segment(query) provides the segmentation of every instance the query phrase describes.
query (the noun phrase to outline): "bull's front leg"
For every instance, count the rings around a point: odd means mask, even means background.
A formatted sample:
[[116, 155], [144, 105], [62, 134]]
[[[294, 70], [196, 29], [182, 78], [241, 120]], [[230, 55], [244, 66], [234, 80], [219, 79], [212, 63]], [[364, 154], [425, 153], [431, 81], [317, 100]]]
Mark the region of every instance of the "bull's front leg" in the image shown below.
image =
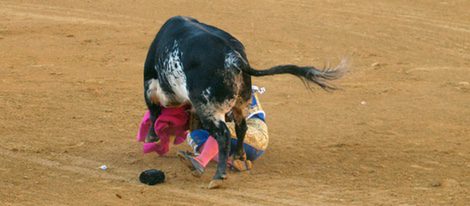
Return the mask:
[[145, 139], [145, 142], [157, 142], [159, 139], [155, 131], [154, 127], [156, 119], [157, 119], [161, 112], [161, 107], [158, 99], [156, 95], [156, 89], [150, 86], [152, 81], [148, 82], [144, 85], [144, 95], [145, 101], [149, 111], [150, 115], [151, 124], [147, 135]]
[[155, 131], [155, 129], [154, 127], [156, 119], [157, 119], [161, 112], [161, 108], [160, 106], [156, 106], [154, 107], [156, 108], [148, 110], [150, 111], [150, 115], [151, 125], [149, 129], [147, 137], [146, 136], [145, 141], [146, 143], [151, 142], [157, 142], [159, 139]]

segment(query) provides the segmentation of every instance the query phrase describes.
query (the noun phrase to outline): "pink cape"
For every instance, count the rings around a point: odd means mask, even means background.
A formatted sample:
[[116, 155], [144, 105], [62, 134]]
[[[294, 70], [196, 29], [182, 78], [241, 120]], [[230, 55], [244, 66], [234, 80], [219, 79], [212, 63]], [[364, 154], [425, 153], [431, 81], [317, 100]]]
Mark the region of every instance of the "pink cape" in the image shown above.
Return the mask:
[[[164, 155], [169, 151], [171, 136], [176, 136], [172, 144], [176, 145], [180, 144], [185, 141], [189, 128], [188, 124], [189, 116], [186, 111], [190, 106], [181, 106], [183, 107], [171, 108], [166, 108], [162, 107], [162, 110], [160, 115], [155, 122], [154, 126], [155, 132], [159, 138], [159, 141], [155, 142], [148, 143], [144, 143], [143, 148], [143, 152], [146, 153], [152, 152], [154, 151], [160, 155]], [[144, 142], [149, 130], [152, 123], [150, 119], [150, 113], [148, 110], [144, 115], [144, 116], [141, 122], [137, 136], [137, 141]]]

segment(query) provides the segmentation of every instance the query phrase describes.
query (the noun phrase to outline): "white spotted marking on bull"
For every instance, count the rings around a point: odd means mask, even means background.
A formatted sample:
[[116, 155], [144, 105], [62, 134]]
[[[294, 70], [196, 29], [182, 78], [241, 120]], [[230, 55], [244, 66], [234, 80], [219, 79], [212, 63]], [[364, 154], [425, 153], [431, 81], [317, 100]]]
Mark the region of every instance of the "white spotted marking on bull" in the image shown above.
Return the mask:
[[202, 95], [206, 101], [209, 101], [209, 98], [211, 94], [211, 87], [209, 87], [203, 91], [202, 94]]
[[236, 68], [240, 70], [241, 62], [239, 62], [243, 59], [239, 53], [235, 51], [231, 51], [233, 52], [228, 52], [225, 57], [224, 66], [226, 69], [231, 68]]
[[186, 78], [181, 58], [183, 54], [179, 49], [177, 41], [175, 41], [171, 52], [169, 52], [168, 57], [164, 59], [163, 66], [163, 71], [172, 89], [175, 94], [175, 98], [180, 104], [189, 100], [188, 92], [186, 82]]
[[[166, 105], [168, 103], [168, 99], [166, 95], [161, 88], [158, 79], [152, 79], [147, 81], [147, 84], [149, 84], [149, 87], [146, 94], [148, 99], [154, 100], [152, 99], [158, 99], [158, 100], [162, 105]], [[152, 96], [155, 97], [157, 98], [152, 98]]]
[[241, 68], [243, 64], [247, 64], [246, 62], [240, 54], [236, 51], [232, 51], [225, 54], [224, 66], [226, 70], [225, 70], [223, 74], [224, 78], [223, 80], [226, 85], [231, 85], [236, 93], [240, 90], [242, 82], [242, 72]]

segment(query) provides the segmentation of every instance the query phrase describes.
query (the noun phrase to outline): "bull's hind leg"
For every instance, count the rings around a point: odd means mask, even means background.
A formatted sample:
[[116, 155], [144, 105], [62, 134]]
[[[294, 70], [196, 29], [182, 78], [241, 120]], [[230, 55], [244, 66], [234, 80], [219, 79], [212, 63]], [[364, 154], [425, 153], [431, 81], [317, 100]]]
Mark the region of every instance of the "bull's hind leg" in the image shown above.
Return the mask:
[[[240, 160], [245, 162], [246, 156], [243, 145], [244, 145], [244, 141], [247, 129], [246, 117], [249, 105], [251, 98], [251, 80], [249, 76], [244, 76], [243, 81], [243, 85], [238, 98], [235, 105], [232, 109], [233, 116], [235, 123], [235, 130], [237, 138], [237, 147], [235, 151], [233, 156], [234, 166], [236, 167], [236, 161]], [[237, 168], [239, 170], [241, 168]]]
[[209, 189], [220, 187], [223, 179], [226, 179], [226, 174], [227, 160], [229, 155], [230, 149], [230, 131], [227, 126], [224, 120], [224, 115], [218, 115], [210, 111], [206, 108], [204, 106], [200, 107], [193, 105], [194, 106], [204, 129], [208, 131], [216, 140], [218, 144], [219, 152], [219, 160], [217, 166], [216, 172], [212, 180], [209, 185]]
[[246, 154], [244, 150], [244, 141], [248, 127], [246, 121], [246, 113], [248, 106], [249, 100], [245, 100], [239, 99], [236, 105], [232, 110], [235, 123], [235, 131], [237, 138], [237, 148], [233, 154], [232, 165], [235, 170], [239, 171], [243, 171], [251, 169], [252, 165], [247, 158]]
[[246, 157], [243, 146], [246, 133], [247, 129], [247, 124], [246, 122], [244, 113], [242, 108], [238, 107], [234, 107], [232, 111], [233, 111], [234, 118], [235, 124], [235, 131], [237, 139], [237, 147], [234, 154], [233, 155], [233, 160], [238, 160], [238, 159], [243, 161], [246, 160]]

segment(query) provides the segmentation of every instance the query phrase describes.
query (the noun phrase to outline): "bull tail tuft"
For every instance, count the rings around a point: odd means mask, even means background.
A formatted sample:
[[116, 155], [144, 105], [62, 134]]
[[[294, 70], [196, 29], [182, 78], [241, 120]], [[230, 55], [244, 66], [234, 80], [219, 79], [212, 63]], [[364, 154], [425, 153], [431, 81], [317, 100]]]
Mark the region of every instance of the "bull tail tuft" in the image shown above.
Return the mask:
[[252, 76], [262, 76], [282, 74], [291, 74], [299, 77], [307, 88], [311, 89], [310, 83], [316, 84], [322, 88], [327, 91], [332, 91], [338, 89], [336, 86], [332, 85], [329, 81], [339, 79], [347, 72], [349, 67], [349, 63], [347, 58], [343, 58], [340, 62], [336, 67], [326, 67], [322, 69], [318, 69], [312, 66], [283, 65], [275, 66], [265, 70], [257, 70], [253, 68], [249, 67], [245, 67], [242, 71]]

